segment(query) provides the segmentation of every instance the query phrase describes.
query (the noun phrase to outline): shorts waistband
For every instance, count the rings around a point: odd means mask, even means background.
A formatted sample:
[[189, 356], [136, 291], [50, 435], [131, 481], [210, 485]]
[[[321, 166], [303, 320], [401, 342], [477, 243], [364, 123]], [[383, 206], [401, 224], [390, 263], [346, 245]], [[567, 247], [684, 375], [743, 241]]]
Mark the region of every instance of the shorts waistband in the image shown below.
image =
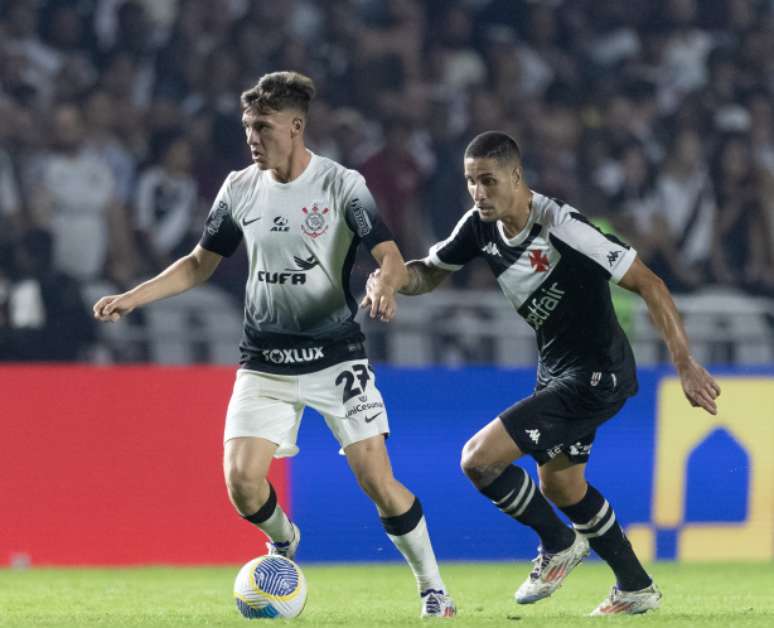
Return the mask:
[[293, 375], [311, 373], [321, 370], [342, 362], [367, 358], [365, 346], [362, 340], [356, 339], [343, 339], [331, 343], [307, 344], [295, 347], [274, 347], [243, 349], [240, 364], [241, 368], [268, 373]]

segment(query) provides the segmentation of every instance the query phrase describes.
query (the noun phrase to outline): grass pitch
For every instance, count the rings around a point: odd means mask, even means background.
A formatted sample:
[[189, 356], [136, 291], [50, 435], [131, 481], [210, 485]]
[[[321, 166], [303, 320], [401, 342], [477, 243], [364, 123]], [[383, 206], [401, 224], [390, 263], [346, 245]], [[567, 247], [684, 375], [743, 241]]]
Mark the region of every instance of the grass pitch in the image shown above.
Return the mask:
[[[458, 604], [459, 614], [452, 626], [595, 626], [700, 626], [704, 628], [738, 626], [774, 626], [774, 569], [770, 563], [682, 565], [660, 562], [649, 569], [664, 593], [661, 610], [638, 617], [590, 618], [585, 616], [604, 598], [613, 581], [607, 566], [595, 561], [581, 565], [553, 597], [531, 606], [518, 606], [511, 595], [530, 569], [526, 563], [447, 563], [442, 566], [444, 577]], [[0, 570], [0, 626], [17, 628], [54, 626], [69, 627], [114, 626], [118, 627], [231, 626], [263, 625], [269, 620], [256, 620], [249, 623], [238, 614], [230, 594], [237, 566], [212, 568], [54, 569]], [[427, 626], [418, 619], [419, 604], [410, 572], [402, 563], [385, 565], [303, 566], [310, 587], [306, 610], [293, 622], [299, 626]]]

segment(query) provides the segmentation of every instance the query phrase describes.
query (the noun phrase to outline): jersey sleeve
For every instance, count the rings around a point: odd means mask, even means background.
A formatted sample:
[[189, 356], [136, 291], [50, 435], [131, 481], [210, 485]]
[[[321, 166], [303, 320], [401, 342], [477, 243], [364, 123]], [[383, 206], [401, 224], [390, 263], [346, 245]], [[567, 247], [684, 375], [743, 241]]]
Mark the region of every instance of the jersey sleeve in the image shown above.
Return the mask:
[[394, 240], [393, 234], [381, 218], [375, 200], [367, 186], [363, 176], [358, 173], [354, 173], [353, 184], [348, 191], [345, 202], [345, 218], [348, 226], [365, 245], [369, 250], [384, 241]]
[[214, 201], [206, 220], [200, 243], [202, 247], [225, 257], [230, 257], [234, 252], [242, 240], [243, 234], [232, 214], [232, 201], [230, 193], [230, 187], [231, 175], [228, 176], [223, 184]]
[[636, 259], [636, 251], [613, 235], [605, 234], [596, 227], [583, 215], [576, 211], [570, 211], [562, 221], [551, 229], [551, 235], [594, 262], [610, 278], [617, 284]]
[[425, 261], [431, 265], [449, 271], [458, 271], [467, 263], [480, 254], [480, 248], [477, 243], [474, 227], [475, 210], [471, 209], [460, 219], [448, 238], [432, 246]]

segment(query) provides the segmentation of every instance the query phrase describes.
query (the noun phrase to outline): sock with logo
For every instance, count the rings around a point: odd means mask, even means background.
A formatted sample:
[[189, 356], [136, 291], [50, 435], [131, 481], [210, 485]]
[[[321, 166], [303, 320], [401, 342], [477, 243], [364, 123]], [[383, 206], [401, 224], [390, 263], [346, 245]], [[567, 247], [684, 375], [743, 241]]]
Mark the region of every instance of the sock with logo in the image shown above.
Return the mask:
[[625, 591], [636, 591], [650, 586], [652, 580], [644, 570], [616, 519], [615, 514], [607, 501], [590, 483], [585, 496], [577, 504], [560, 508], [573, 523], [576, 530], [587, 538], [592, 548], [612, 569], [616, 576], [619, 589]]
[[390, 517], [381, 517], [381, 521], [388, 536], [407, 561], [416, 579], [420, 593], [426, 592], [430, 589], [445, 592], [445, 586], [441, 578], [439, 569], [432, 546], [420, 501], [416, 498], [407, 512], [401, 515]]
[[519, 466], [511, 465], [489, 485], [478, 490], [492, 501], [502, 512], [533, 529], [539, 535], [543, 552], [554, 553], [567, 549], [575, 541], [575, 535], [571, 529], [563, 523], [554, 510], [537, 488], [531, 477]]
[[274, 542], [285, 542], [293, 540], [294, 532], [293, 528], [289, 519], [279, 504], [273, 486], [269, 483], [270, 494], [267, 500], [259, 510], [252, 514], [248, 515], [242, 515], [244, 519], [252, 523], [261, 530]]

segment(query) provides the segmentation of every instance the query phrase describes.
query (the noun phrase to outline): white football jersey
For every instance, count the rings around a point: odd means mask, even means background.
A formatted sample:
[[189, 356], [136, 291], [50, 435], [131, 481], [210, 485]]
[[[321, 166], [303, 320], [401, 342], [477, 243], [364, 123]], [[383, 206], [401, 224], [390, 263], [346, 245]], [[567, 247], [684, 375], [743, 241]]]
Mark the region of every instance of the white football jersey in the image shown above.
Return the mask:
[[241, 348], [243, 365], [253, 369], [275, 372], [310, 372], [340, 361], [364, 357], [363, 336], [355, 319], [357, 304], [349, 289], [349, 277], [354, 263], [356, 247], [362, 241], [369, 249], [393, 237], [378, 216], [374, 200], [362, 175], [331, 160], [312, 153], [310, 162], [299, 177], [287, 183], [278, 182], [269, 171], [262, 171], [255, 165], [229, 174], [214, 202], [206, 223], [201, 242], [203, 247], [221, 255], [230, 256], [244, 237], [249, 263], [249, 271], [245, 294], [245, 316]]

